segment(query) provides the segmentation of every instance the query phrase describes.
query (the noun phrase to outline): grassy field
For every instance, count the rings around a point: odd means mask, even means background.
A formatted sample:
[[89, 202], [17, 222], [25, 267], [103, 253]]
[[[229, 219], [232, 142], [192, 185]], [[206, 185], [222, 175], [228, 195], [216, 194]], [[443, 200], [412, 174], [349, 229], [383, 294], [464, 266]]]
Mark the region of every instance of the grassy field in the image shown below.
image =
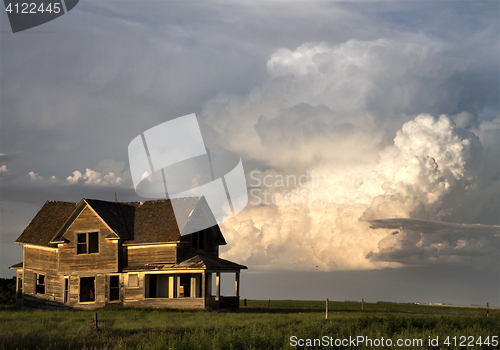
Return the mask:
[[[484, 317], [485, 309], [397, 304], [381, 304], [365, 303], [363, 312], [360, 303], [329, 302], [329, 318], [325, 321], [325, 301], [271, 301], [268, 309], [268, 301], [249, 300], [246, 308], [242, 307], [238, 312], [184, 311], [160, 309], [105, 308], [97, 310], [100, 330], [96, 330], [91, 321], [94, 312], [84, 311], [18, 310], [10, 308], [0, 308], [0, 349], [249, 349], [368, 349], [372, 348], [417, 349], [458, 349], [461, 341], [460, 336], [464, 336], [466, 348], [494, 349], [493, 336], [500, 336], [500, 310], [490, 310], [489, 317]], [[328, 346], [314, 346], [314, 339], [328, 340]], [[408, 341], [413, 342], [411, 346], [397, 346], [397, 340]], [[383, 336], [385, 345], [390, 339], [392, 346], [376, 346], [378, 339], [379, 345]], [[352, 340], [359, 336], [366, 337], [359, 343], [353, 344]], [[311, 339], [312, 346], [299, 346], [302, 340], [307, 345], [307, 339]], [[437, 346], [428, 345], [430, 339], [437, 338]], [[372, 347], [365, 339], [372, 339]], [[449, 345], [444, 343], [448, 335]], [[422, 343], [417, 343], [414, 339], [421, 339]], [[452, 337], [456, 337], [456, 347]], [[486, 339], [489, 345], [483, 344]]]

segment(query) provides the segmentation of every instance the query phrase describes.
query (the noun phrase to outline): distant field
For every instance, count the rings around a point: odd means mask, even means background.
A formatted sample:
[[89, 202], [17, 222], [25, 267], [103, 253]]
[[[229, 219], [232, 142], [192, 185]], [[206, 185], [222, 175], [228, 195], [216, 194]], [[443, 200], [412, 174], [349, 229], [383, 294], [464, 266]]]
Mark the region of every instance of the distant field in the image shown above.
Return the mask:
[[[91, 321], [94, 313], [90, 311], [49, 311], [45, 310], [23, 311], [10, 308], [0, 308], [0, 349], [222, 349], [376, 349], [392, 348], [381, 346], [369, 346], [366, 341], [353, 345], [352, 340], [360, 336], [376, 341], [391, 341], [394, 349], [448, 349], [459, 348], [462, 335], [468, 349], [498, 349], [493, 343], [494, 336], [498, 338], [500, 327], [500, 310], [490, 310], [489, 317], [485, 317], [485, 309], [418, 305], [365, 303], [363, 312], [360, 303], [329, 302], [329, 319], [325, 320], [325, 301], [270, 301], [256, 300], [247, 300], [247, 306], [235, 312], [185, 311], [158, 309], [105, 308], [97, 310], [100, 331], [96, 330]], [[328, 346], [314, 346], [314, 339], [328, 342]], [[438, 346], [429, 346], [428, 341], [437, 337]], [[397, 347], [397, 340], [407, 342], [410, 346]], [[305, 344], [308, 338], [313, 346], [299, 346], [301, 339]], [[449, 345], [444, 344], [447, 336]]]

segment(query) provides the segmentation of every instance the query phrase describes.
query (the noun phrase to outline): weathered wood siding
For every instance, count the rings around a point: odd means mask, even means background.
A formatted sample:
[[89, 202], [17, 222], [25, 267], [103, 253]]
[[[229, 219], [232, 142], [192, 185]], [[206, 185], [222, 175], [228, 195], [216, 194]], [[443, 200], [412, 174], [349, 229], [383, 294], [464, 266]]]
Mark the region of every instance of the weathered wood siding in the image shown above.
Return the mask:
[[[111, 240], [105, 239], [106, 236], [113, 235], [112, 231], [98, 218], [91, 209], [87, 206], [80, 214], [77, 219], [73, 222], [64, 235], [63, 235], [69, 242], [59, 246], [59, 272], [63, 274], [73, 273], [77, 271], [105, 271], [114, 272], [118, 270], [118, 244], [116, 240]], [[76, 234], [85, 232], [99, 232], [99, 253], [87, 254], [76, 254], [76, 243], [77, 239]]]
[[140, 246], [142, 247], [125, 246], [124, 248], [126, 251], [124, 255], [125, 259], [125, 266], [142, 266], [146, 264], [154, 264], [159, 263], [174, 264], [176, 261], [176, 245], [154, 245], [150, 246]]
[[[80, 274], [73, 274], [69, 276], [69, 299], [67, 305], [73, 308], [82, 309], [86, 309], [88, 310], [104, 306], [106, 305], [108, 284], [107, 281], [107, 275], [101, 273], [97, 274], [85, 273]], [[80, 279], [86, 277], [95, 277], [95, 301], [91, 302], [80, 302]]]
[[[42, 271], [24, 270], [24, 278], [23, 282], [24, 286], [23, 293], [24, 296], [32, 296], [36, 299], [31, 299], [33, 303], [37, 300], [46, 300], [58, 302], [63, 302], [63, 292], [64, 282], [62, 277], [56, 274], [47, 273]], [[37, 274], [41, 274], [45, 276], [45, 293], [41, 294], [36, 294]], [[31, 307], [25, 304], [24, 307]]]
[[55, 249], [47, 250], [49, 249], [38, 248], [30, 246], [24, 246], [24, 267], [25, 269], [55, 273], [57, 272], [57, 250]]
[[124, 273], [122, 278], [123, 284], [123, 298], [124, 306], [128, 302], [144, 299], [144, 273], [138, 273], [139, 282], [137, 287], [129, 287], [128, 278], [129, 274]]

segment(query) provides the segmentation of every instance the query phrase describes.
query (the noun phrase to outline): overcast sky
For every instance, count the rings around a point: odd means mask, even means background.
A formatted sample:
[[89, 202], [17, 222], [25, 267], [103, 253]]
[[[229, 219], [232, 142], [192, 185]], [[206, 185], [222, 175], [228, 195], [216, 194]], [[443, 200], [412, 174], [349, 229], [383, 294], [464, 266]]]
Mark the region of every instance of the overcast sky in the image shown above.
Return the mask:
[[43, 25], [13, 34], [4, 11], [1, 15], [0, 226], [1, 276], [13, 276], [8, 267], [22, 260], [22, 249], [14, 242], [46, 200], [76, 201], [89, 198], [124, 201], [145, 200], [134, 193], [126, 149], [134, 137], [153, 126], [180, 116], [196, 112], [206, 145], [215, 154], [226, 152], [242, 157], [249, 193], [249, 204], [241, 213], [220, 225], [229, 245], [221, 249], [222, 257], [249, 266], [242, 276], [241, 296], [248, 298], [278, 299], [385, 300], [500, 305], [500, 119], [499, 110], [500, 10], [498, 1], [313, 2], [309, 1], [81, 1], [71, 12]]

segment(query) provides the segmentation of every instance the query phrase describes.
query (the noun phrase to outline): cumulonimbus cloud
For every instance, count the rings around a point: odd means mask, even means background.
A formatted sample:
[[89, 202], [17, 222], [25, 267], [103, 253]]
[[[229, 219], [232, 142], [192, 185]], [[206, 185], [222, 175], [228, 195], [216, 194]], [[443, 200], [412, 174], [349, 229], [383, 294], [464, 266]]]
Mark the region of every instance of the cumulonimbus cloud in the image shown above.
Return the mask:
[[[307, 43], [293, 51], [286, 49], [276, 50], [267, 63], [269, 78], [246, 96], [221, 95], [206, 103], [201, 115], [228, 149], [265, 165], [248, 171], [250, 207], [221, 226], [230, 245], [224, 253], [225, 257], [242, 261], [256, 268], [269, 269], [332, 270], [368, 269], [415, 264], [412, 251], [419, 250], [419, 264], [431, 263], [439, 256], [453, 256], [452, 251], [436, 250], [431, 240], [414, 241], [415, 227], [395, 236], [392, 228], [374, 227], [370, 222], [389, 218], [418, 219], [433, 222], [437, 230], [427, 234], [459, 253], [452, 260], [462, 261], [472, 256], [489, 261], [498, 251], [495, 238], [499, 200], [492, 189], [498, 188], [498, 164], [490, 165], [491, 154], [499, 154], [491, 140], [491, 130], [498, 130], [498, 120], [468, 122], [468, 113], [455, 116], [433, 115], [424, 112], [437, 110], [439, 106], [458, 106], [460, 86], [453, 83], [453, 75], [468, 69], [464, 62], [449, 58], [438, 43], [404, 43], [386, 40], [369, 42], [352, 41], [334, 46], [323, 43]], [[491, 234], [478, 244], [466, 224], [486, 223]], [[297, 178], [306, 174], [308, 179], [301, 184], [282, 183], [290, 176]], [[456, 222], [466, 226], [448, 227], [443, 221]], [[436, 238], [441, 226], [447, 227], [447, 233]], [[484, 249], [485, 242], [489, 242], [490, 249]]]

